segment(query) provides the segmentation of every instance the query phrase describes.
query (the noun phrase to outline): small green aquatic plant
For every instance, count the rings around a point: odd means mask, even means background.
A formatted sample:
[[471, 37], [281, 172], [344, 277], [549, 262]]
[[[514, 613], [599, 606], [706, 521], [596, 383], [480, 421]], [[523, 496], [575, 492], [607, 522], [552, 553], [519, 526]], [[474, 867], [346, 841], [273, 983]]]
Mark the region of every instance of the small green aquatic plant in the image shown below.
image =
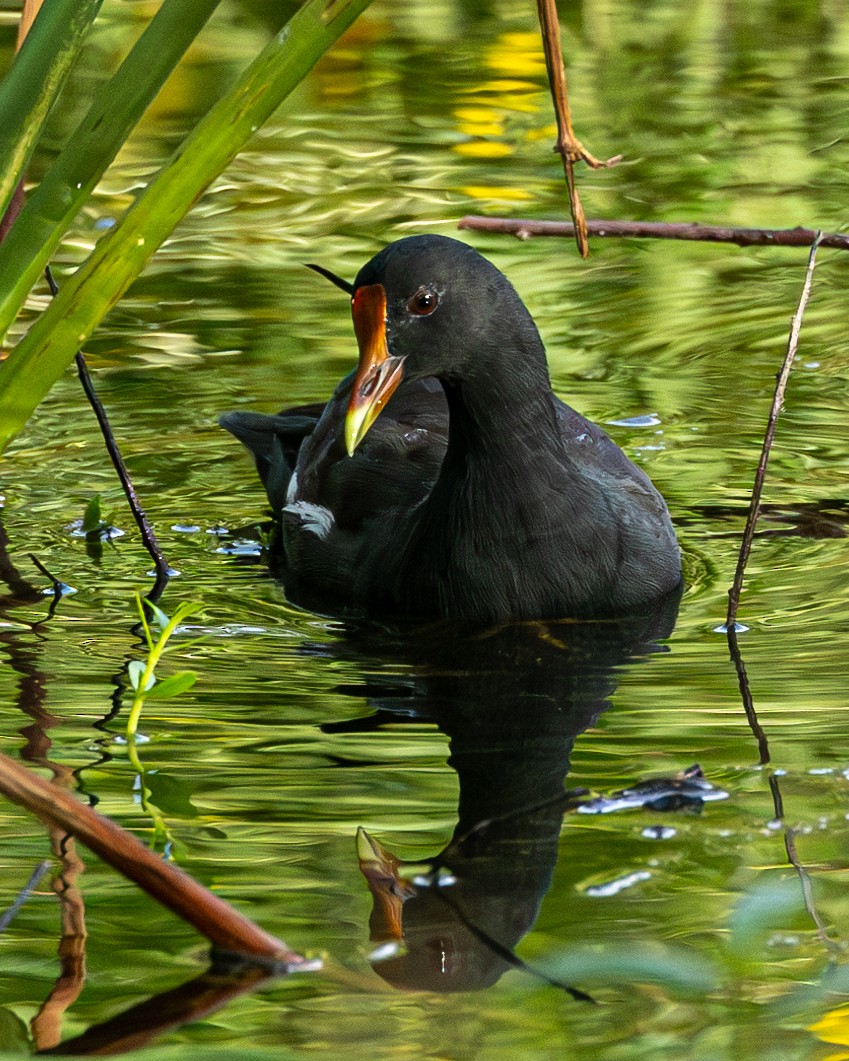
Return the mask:
[[113, 513], [106, 513], [103, 506], [103, 500], [101, 494], [95, 494], [87, 504], [79, 528], [89, 542], [97, 542], [107, 540], [122, 533], [114, 528]]
[[[134, 693], [126, 728], [127, 739], [131, 740], [135, 737], [145, 699], [165, 699], [177, 696], [191, 688], [197, 680], [197, 673], [190, 671], [179, 672], [159, 681], [155, 675], [155, 669], [167, 648], [168, 641], [186, 617], [194, 610], [195, 606], [188, 601], [181, 604], [170, 618], [162, 609], [137, 594], [136, 602], [148, 652], [146, 660], [132, 660], [127, 667], [128, 678]], [[148, 610], [158, 628], [158, 636], [154, 637]]]
[[141, 806], [150, 817], [153, 825], [152, 847], [169, 857], [172, 840], [161, 808], [157, 804], [157, 788], [163, 796], [162, 786], [167, 784], [167, 778], [146, 768], [139, 753], [138, 726], [145, 699], [164, 699], [177, 696], [191, 688], [197, 680], [197, 675], [190, 671], [179, 672], [160, 681], [156, 679], [155, 670], [167, 648], [168, 642], [181, 623], [196, 607], [190, 602], [182, 603], [170, 618], [165, 612], [149, 600], [143, 600], [137, 593], [136, 603], [147, 648], [147, 658], [143, 660], [132, 660], [127, 667], [128, 680], [134, 693], [126, 726], [126, 745], [128, 758], [136, 772]]

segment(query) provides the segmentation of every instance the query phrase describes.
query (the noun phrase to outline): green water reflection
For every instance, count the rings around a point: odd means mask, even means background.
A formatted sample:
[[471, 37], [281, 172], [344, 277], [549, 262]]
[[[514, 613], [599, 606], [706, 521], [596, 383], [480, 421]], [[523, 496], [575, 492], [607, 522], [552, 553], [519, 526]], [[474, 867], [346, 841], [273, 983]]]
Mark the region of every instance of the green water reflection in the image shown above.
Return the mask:
[[[598, 240], [584, 265], [569, 243], [464, 234], [512, 279], [541, 327], [558, 393], [609, 429], [668, 496], [692, 577], [664, 651], [641, 651], [645, 638], [578, 654], [544, 639], [532, 662], [518, 649], [448, 660], [294, 610], [258, 562], [225, 554], [216, 527], [239, 528], [263, 518], [264, 500], [247, 458], [214, 424], [221, 410], [321, 399], [351, 365], [355, 350], [345, 298], [301, 266], [315, 260], [348, 278], [383, 242], [414, 231], [453, 232], [465, 212], [562, 217], [564, 201], [532, 5], [511, 2], [442, 4], [377, 3], [201, 202], [88, 346], [99, 389], [170, 562], [182, 572], [162, 603], [197, 602], [198, 615], [162, 671], [196, 670], [199, 684], [177, 700], [147, 704], [139, 753], [177, 862], [303, 953], [325, 957], [327, 970], [270, 983], [161, 1038], [156, 1057], [513, 1058], [846, 1057], [849, 1019], [841, 1010], [847, 924], [846, 580], [847, 262], [823, 251], [767, 485], [769, 511], [751, 561], [741, 616], [751, 629], [740, 641], [773, 764], [761, 768], [719, 625], [770, 396], [803, 278], [804, 252]], [[597, 155], [625, 154], [623, 166], [580, 176], [589, 216], [839, 229], [845, 224], [848, 12], [836, 2], [587, 2], [561, 5], [578, 132]], [[77, 591], [43, 624], [48, 602], [32, 598], [0, 612], [2, 750], [67, 766], [102, 811], [151, 840], [112, 697], [126, 661], [137, 656], [133, 598], [149, 566], [70, 375], [53, 393], [3, 463], [3, 521], [11, 564], [40, 588], [30, 551]], [[454, 887], [487, 929], [532, 965], [589, 992], [603, 1005], [589, 1006], [454, 939], [455, 969], [465, 954], [493, 987], [454, 994], [370, 964], [372, 898], [356, 866], [358, 826], [412, 864], [442, 853], [474, 818], [542, 798], [565, 785], [608, 793], [647, 777], [670, 776], [696, 762], [729, 797], [695, 812], [638, 810], [593, 816], [558, 806], [492, 839], [500, 864], [486, 880], [468, 876]], [[64, 1040], [200, 973], [205, 958], [196, 935], [84, 852], [88, 981], [61, 1023]], [[278, 5], [225, 3], [200, 44], [103, 184], [63, 248], [57, 271], [71, 269], [193, 119], [197, 101], [213, 98], [276, 26]], [[60, 914], [47, 878], [0, 938], [0, 1049], [27, 1051], [28, 1025], [56, 982]], [[8, 908], [49, 846], [44, 829], [13, 805], [1, 806], [0, 910]], [[105, 26], [74, 82], [80, 101], [140, 26], [148, 5], [105, 2]], [[95, 562], [66, 528], [96, 491], [126, 533]], [[822, 928], [805, 911], [768, 780], [774, 770]], [[440, 968], [451, 965], [447, 946], [430, 948]]]

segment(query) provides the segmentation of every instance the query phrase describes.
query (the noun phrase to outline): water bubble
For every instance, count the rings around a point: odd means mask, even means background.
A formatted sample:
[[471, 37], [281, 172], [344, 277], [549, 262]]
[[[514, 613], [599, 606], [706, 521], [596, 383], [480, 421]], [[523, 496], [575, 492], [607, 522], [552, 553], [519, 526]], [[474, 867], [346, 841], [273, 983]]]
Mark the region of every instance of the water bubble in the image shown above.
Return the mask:
[[588, 896], [601, 898], [614, 896], [619, 893], [651, 878], [651, 873], [646, 870], [640, 870], [617, 878], [609, 882], [589, 887], [583, 893]]
[[619, 419], [606, 420], [606, 423], [613, 426], [632, 427], [638, 427], [638, 428], [659, 426], [662, 422], [657, 414], [652, 413]]
[[649, 826], [642, 830], [641, 834], [644, 838], [656, 840], [663, 840], [670, 839], [677, 834], [677, 830], [669, 826], [656, 825]]

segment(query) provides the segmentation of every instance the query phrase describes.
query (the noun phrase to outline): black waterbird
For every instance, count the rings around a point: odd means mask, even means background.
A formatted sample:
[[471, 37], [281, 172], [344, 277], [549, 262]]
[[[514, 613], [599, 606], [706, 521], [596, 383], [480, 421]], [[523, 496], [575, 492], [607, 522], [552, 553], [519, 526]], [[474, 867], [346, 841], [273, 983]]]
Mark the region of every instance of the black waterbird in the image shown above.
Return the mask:
[[357, 370], [342, 380], [326, 405], [293, 408], [276, 415], [228, 413], [219, 421], [251, 450], [281, 527], [282, 571], [290, 598], [316, 610], [375, 616], [460, 619], [478, 623], [570, 617], [604, 617], [626, 614], [676, 589], [681, 581], [680, 554], [665, 503], [646, 475], [596, 426], [559, 400], [552, 392], [544, 348], [530, 314], [504, 275], [466, 244], [440, 235], [406, 237], [386, 247], [362, 268], [352, 286], [337, 280], [352, 296], [353, 318], [360, 354]]

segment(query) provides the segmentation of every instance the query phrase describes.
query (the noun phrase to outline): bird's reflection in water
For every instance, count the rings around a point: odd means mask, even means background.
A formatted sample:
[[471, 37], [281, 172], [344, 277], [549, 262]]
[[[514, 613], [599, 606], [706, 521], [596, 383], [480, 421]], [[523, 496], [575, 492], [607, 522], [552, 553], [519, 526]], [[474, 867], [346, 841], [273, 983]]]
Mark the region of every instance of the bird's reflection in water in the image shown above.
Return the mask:
[[[362, 866], [374, 899], [370, 926], [375, 948], [389, 954], [374, 962], [376, 973], [398, 989], [455, 992], [486, 988], [519, 962], [512, 950], [533, 925], [555, 869], [561, 823], [570, 798], [563, 791], [573, 743], [610, 705], [619, 667], [661, 649], [657, 642], [671, 634], [679, 606], [677, 593], [646, 614], [617, 622], [516, 624], [474, 635], [440, 625], [424, 631], [378, 635], [374, 628], [355, 630], [333, 650], [356, 659], [364, 674], [391, 665], [396, 677], [378, 677], [345, 691], [369, 700], [375, 711], [366, 718], [325, 725], [328, 732], [370, 731], [388, 723], [433, 721], [450, 737], [450, 763], [459, 774], [459, 819], [450, 843], [430, 860], [430, 873], [423, 881], [409, 882], [400, 875], [401, 863], [361, 831], [359, 844]], [[76, 1054], [113, 1053], [144, 1046], [164, 1031], [204, 1017], [274, 975], [267, 967], [247, 964], [231, 968], [225, 962], [182, 985], [147, 1000], [44, 1053]]]
[[[372, 894], [371, 938], [377, 946], [374, 968], [388, 983], [407, 990], [464, 991], [487, 987], [518, 962], [511, 950], [533, 925], [554, 873], [563, 814], [570, 800], [563, 788], [574, 740], [608, 708], [621, 665], [662, 649], [657, 642], [672, 633], [680, 597], [676, 593], [645, 614], [616, 622], [516, 624], [474, 636], [441, 627], [380, 642], [380, 660], [408, 664], [413, 676], [403, 688], [398, 678], [377, 678], [360, 687], [344, 687], [351, 695], [366, 696], [376, 712], [365, 718], [325, 725], [327, 732], [362, 732], [405, 721], [433, 720], [450, 739], [450, 763], [459, 777], [459, 819], [449, 845], [431, 860], [430, 873], [411, 882], [400, 876], [401, 862], [361, 830], [358, 843], [361, 866]], [[360, 656], [365, 674], [377, 655], [373, 629], [359, 641], [355, 632], [345, 646]]]

